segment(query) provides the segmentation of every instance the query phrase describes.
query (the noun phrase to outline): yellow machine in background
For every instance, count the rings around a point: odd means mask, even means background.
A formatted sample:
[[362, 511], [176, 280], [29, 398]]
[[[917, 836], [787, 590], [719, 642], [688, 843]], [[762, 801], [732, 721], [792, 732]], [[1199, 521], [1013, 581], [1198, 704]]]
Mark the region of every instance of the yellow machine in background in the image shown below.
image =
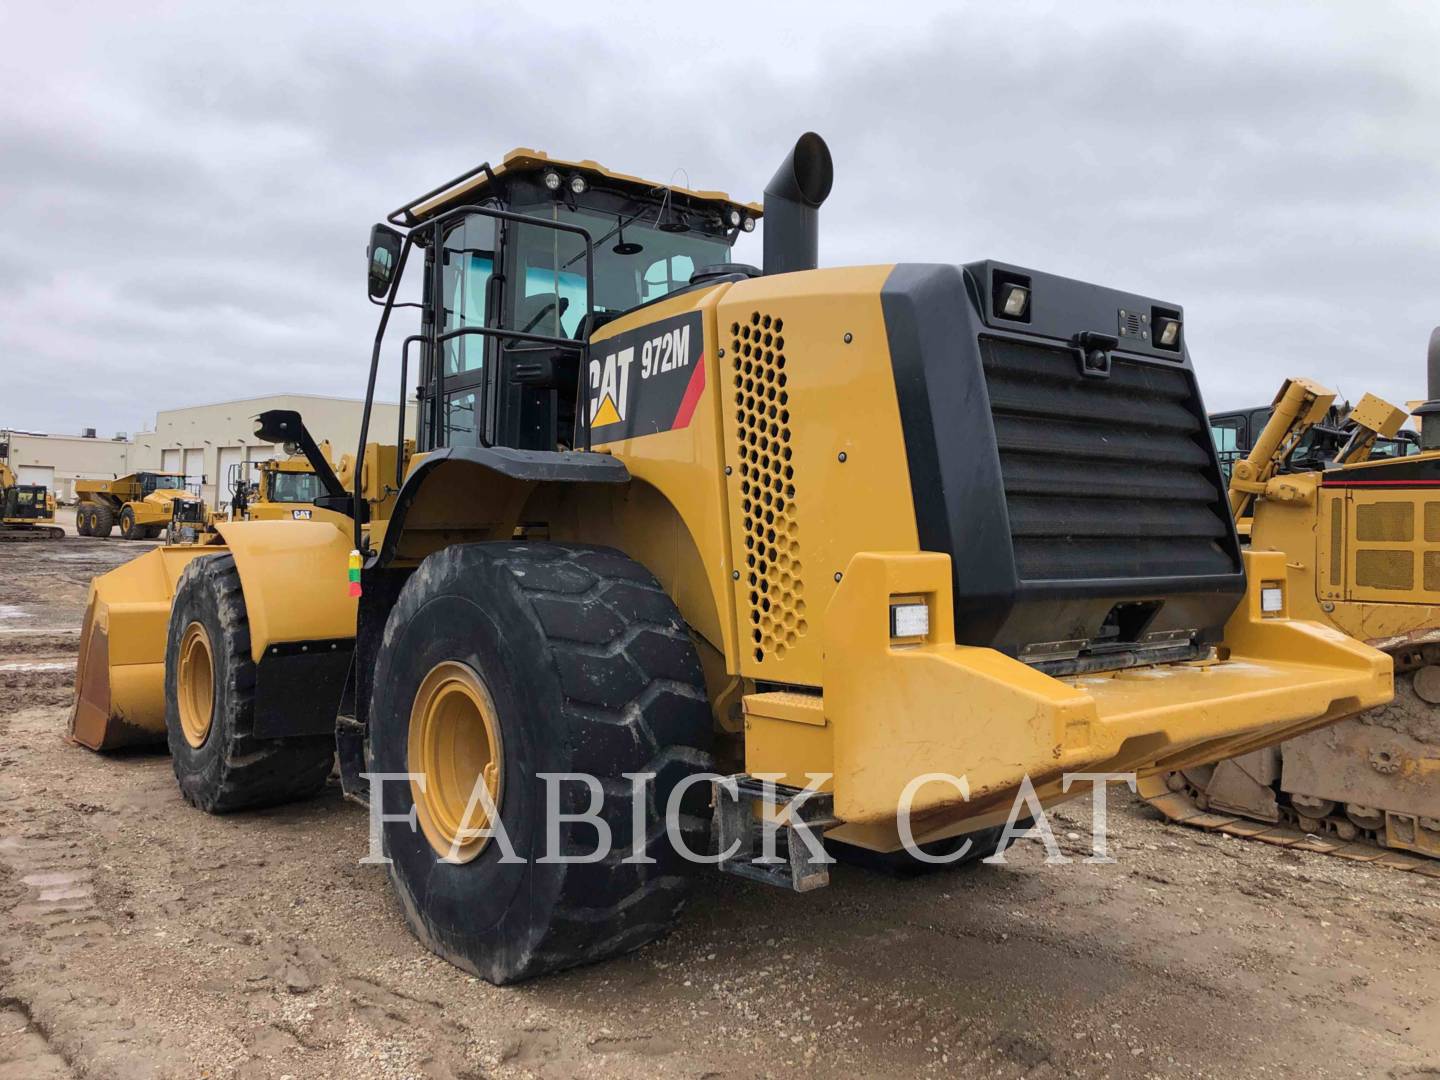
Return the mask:
[[55, 540], [64, 538], [64, 530], [55, 525], [55, 499], [44, 485], [21, 484], [5, 460], [0, 460], [0, 541]]
[[[302, 456], [296, 454], [286, 458], [237, 463], [230, 466], [227, 484], [230, 493], [229, 520], [313, 520], [317, 511], [314, 501], [324, 490], [313, 466]], [[322, 444], [322, 450], [328, 459], [328, 444]]]
[[[272, 527], [293, 520], [318, 527], [305, 533], [307, 546], [345, 562], [351, 516], [315, 504], [327, 494], [350, 498], [331, 466], [328, 443], [315, 444], [296, 412], [280, 410], [260, 414], [256, 436], [297, 449], [288, 460], [255, 463], [283, 468], [262, 468], [258, 500], [247, 502], [243, 517], [216, 521], [202, 543], [169, 543], [93, 580], [82, 634], [71, 735], [78, 743], [96, 750], [160, 743], [166, 739], [164, 673], [167, 629], [176, 585], [186, 566], [196, 557], [227, 556], [227, 538], [242, 525], [265, 524], [252, 534], [292, 536]], [[291, 559], [277, 569], [270, 552], [261, 552], [252, 564], [249, 547], [241, 557], [254, 571], [253, 588], [275, 598], [275, 607], [290, 607], [302, 634], [317, 624], [339, 629], [352, 636], [355, 605], [324, 566]], [[383, 481], [397, 469], [394, 447], [366, 446], [366, 460], [384, 466], [368, 471], [361, 494], [367, 520], [384, 520], [394, 503], [394, 493]], [[298, 508], [279, 495], [309, 494], [312, 514], [298, 518], [281, 511]], [[257, 624], [257, 634], [287, 636], [284, 621]], [[288, 488], [290, 477], [315, 478], [318, 491], [305, 479]], [[347, 477], [351, 454], [340, 458]], [[313, 608], [319, 624], [305, 621]], [[338, 654], [348, 662], [349, 644]], [[283, 476], [274, 487], [264, 481]], [[298, 554], [287, 546], [282, 555]]]
[[196, 532], [203, 531], [210, 517], [204, 503], [187, 485], [183, 475], [141, 471], [109, 480], [77, 480], [75, 486], [77, 500], [76, 525], [79, 535], [90, 537], [108, 537], [115, 525], [119, 525], [121, 537], [128, 540], [155, 539], [174, 523]]
[[[183, 796], [212, 813], [300, 798], [323, 785], [336, 749], [346, 793], [381, 804], [392, 881], [416, 936], [444, 958], [499, 983], [621, 953], [654, 938], [678, 916], [693, 874], [681, 848], [702, 853], [717, 822], [723, 870], [802, 891], [827, 883], [827, 870], [796, 824], [875, 853], [900, 852], [904, 810], [919, 842], [955, 851], [972, 837], [982, 855], [1027, 783], [1046, 806], [1077, 796], [1067, 772], [1180, 769], [1272, 743], [1390, 700], [1390, 658], [1292, 610], [1284, 555], [1240, 550], [1175, 304], [999, 262], [817, 269], [818, 213], [833, 179], [824, 140], [805, 134], [766, 187], [763, 269], [732, 262], [733, 240], [754, 226], [762, 207], [520, 149], [409, 202], [370, 234], [370, 295], [384, 304], [368, 377], [364, 447], [387, 329], [407, 262], [423, 262], [427, 310], [418, 336], [417, 454], [367, 446], [345, 493], [297, 418], [261, 420], [270, 441], [297, 441], [324, 481], [317, 505], [347, 515], [346, 529], [300, 520], [222, 522], [223, 553], [162, 550], [93, 582], [73, 734], [93, 748], [164, 732]], [[546, 858], [547, 776], [585, 774], [598, 784], [615, 850], [583, 864]], [[573, 818], [558, 823], [565, 851], [592, 852], [597, 828]], [[494, 810], [518, 859], [483, 831]], [[564, 793], [568, 809], [588, 805], [584, 788]], [[416, 386], [402, 350], [398, 385]]]
[[[1171, 818], [1283, 844], [1295, 844], [1440, 876], [1440, 865], [1404, 853], [1440, 858], [1440, 457], [1434, 431], [1423, 432], [1420, 453], [1376, 461], [1368, 457], [1377, 439], [1392, 439], [1408, 417], [1405, 411], [1368, 394], [1347, 414], [1347, 435], [1323, 470], [1286, 471], [1292, 452], [1326, 416], [1336, 395], [1321, 385], [1299, 378], [1288, 380], [1275, 400], [1272, 417], [1247, 457], [1233, 466], [1229, 506], [1248, 525], [1251, 551], [1284, 553], [1290, 610], [1384, 651], [1396, 662], [1395, 701], [1334, 726], [1232, 759], [1142, 780], [1142, 794]], [[1440, 347], [1432, 344], [1432, 369], [1440, 369]]]

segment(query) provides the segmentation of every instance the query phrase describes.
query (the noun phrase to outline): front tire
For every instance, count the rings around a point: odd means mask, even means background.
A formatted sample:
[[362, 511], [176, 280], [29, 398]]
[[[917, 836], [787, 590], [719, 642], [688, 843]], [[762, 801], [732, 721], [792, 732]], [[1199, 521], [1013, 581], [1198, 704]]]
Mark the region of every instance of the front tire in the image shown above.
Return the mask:
[[[385, 783], [379, 794], [387, 815], [402, 817], [416, 809], [420, 828], [392, 819], [383, 826], [390, 875], [412, 929], [427, 947], [452, 963], [500, 985], [628, 951], [661, 935], [678, 915], [686, 898], [690, 866], [670, 843], [664, 813], [677, 782], [711, 768], [712, 720], [696, 649], [674, 604], [645, 569], [615, 550], [568, 545], [493, 543], [453, 546], [428, 557], [405, 585], [388, 620], [376, 669], [371, 717], [371, 766], [376, 773], [426, 772], [426, 789], [399, 779]], [[597, 863], [545, 862], [547, 787], [541, 773], [583, 773], [597, 778], [605, 797], [599, 814], [612, 830], [612, 850]], [[505, 834], [519, 862], [506, 862], [499, 838], [455, 850], [457, 861], [442, 861], [458, 840], [468, 794], [482, 778], [494, 797]], [[691, 785], [678, 817], [684, 844], [696, 853], [707, 850], [709, 788], [702, 782]], [[644, 800], [642, 849], [652, 863], [625, 862], [633, 853], [631, 783], [625, 773], [653, 774]], [[558, 834], [564, 854], [596, 851], [599, 829], [588, 823], [560, 822]], [[573, 781], [559, 786], [562, 810], [577, 813], [589, 807], [590, 790]]]
[[310, 798], [323, 788], [334, 764], [333, 736], [304, 736], [281, 739], [261, 739], [252, 734], [255, 678], [248, 621], [239, 575], [231, 555], [218, 555], [193, 559], [181, 574], [170, 616], [165, 670], [167, 738], [177, 780], [185, 799], [203, 811], [219, 814]]
[[137, 525], [133, 508], [127, 505], [121, 512], [119, 523], [121, 537], [126, 540], [138, 540], [143, 538], [147, 527]]

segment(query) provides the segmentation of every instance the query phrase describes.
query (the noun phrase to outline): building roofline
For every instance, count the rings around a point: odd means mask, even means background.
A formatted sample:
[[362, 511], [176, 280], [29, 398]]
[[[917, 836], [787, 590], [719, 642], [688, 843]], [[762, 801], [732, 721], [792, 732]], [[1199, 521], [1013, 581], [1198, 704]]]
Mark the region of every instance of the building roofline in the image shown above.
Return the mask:
[[[157, 410], [157, 415], [199, 408], [207, 408], [225, 405], [237, 405], [280, 398], [298, 398], [363, 404], [364, 399], [358, 397], [291, 392], [278, 392], [243, 398], [193, 403]], [[376, 398], [374, 404], [395, 405], [399, 402], [383, 400]]]

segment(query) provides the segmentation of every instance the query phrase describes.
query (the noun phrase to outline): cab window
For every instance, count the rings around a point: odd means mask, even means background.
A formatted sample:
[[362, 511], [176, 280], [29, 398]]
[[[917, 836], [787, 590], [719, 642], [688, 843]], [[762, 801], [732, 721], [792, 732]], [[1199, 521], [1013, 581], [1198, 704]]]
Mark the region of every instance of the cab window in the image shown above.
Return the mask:
[[[463, 219], [446, 234], [444, 246], [444, 329], [448, 331], [467, 326], [485, 326], [489, 286], [494, 270], [494, 244], [495, 232], [493, 219], [471, 216]], [[478, 374], [483, 369], [487, 343], [485, 335], [467, 334], [449, 339], [443, 346], [446, 378], [472, 372]]]
[[1222, 453], [1242, 450], [1242, 431], [1244, 423], [1242, 417], [1224, 417], [1211, 420], [1210, 427], [1211, 434], [1217, 451]]

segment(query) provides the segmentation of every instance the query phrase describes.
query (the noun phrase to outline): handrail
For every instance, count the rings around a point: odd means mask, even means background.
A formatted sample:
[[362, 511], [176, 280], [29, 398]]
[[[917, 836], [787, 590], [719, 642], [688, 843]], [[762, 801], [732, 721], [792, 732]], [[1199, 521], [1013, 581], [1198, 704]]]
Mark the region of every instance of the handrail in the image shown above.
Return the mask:
[[[430, 423], [437, 447], [444, 396], [444, 360], [438, 348], [445, 341], [468, 334], [544, 344], [579, 351], [580, 361], [576, 408], [577, 425], [583, 432], [585, 449], [590, 449], [590, 418], [580, 404], [588, 356], [588, 342], [495, 327], [462, 327], [449, 331], [438, 330], [443, 321], [444, 302], [439, 287], [442, 271], [443, 225], [461, 216], [480, 216], [572, 233], [583, 239], [585, 246], [586, 316], [581, 326], [590, 327], [594, 321], [594, 243], [589, 231], [582, 226], [474, 204], [466, 204], [449, 210], [423, 222], [435, 239], [431, 304], [426, 314], [440, 314], [440, 318], [429, 318], [428, 342], [422, 318], [422, 334], [409, 336], [402, 348], [402, 380], [407, 372], [409, 342], [416, 339], [429, 346], [435, 365], [435, 415]], [[354, 547], [365, 559], [375, 554], [366, 547], [363, 531], [363, 459], [368, 436], [380, 355], [401, 279], [419, 229], [412, 229], [405, 237], [374, 338], [353, 481], [352, 506]], [[389, 220], [396, 224], [405, 224], [394, 219], [416, 205], [489, 168], [488, 164], [462, 176], [392, 213]], [[498, 374], [493, 370], [484, 376], [482, 406], [488, 405], [488, 395]], [[400, 407], [402, 436], [397, 450], [397, 462], [403, 455], [404, 394], [403, 389]], [[481, 443], [489, 446], [482, 427], [478, 430]]]

